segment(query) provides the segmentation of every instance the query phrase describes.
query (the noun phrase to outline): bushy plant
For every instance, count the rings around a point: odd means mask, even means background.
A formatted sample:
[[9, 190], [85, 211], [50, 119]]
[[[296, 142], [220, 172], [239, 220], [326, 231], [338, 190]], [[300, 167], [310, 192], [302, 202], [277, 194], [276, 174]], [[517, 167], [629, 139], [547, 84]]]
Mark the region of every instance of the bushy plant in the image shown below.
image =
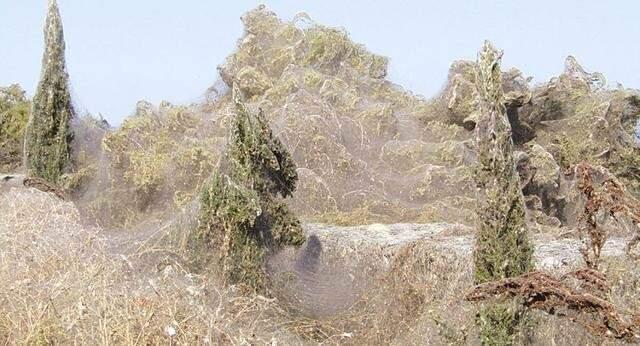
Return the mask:
[[121, 227], [136, 223], [145, 214], [185, 208], [200, 192], [217, 161], [224, 137], [217, 133], [223, 129], [212, 129], [209, 125], [213, 122], [195, 106], [176, 106], [164, 101], [157, 107], [145, 101], [140, 101], [134, 114], [128, 118], [116, 129], [109, 130], [100, 143], [109, 164], [103, 166], [104, 172], [100, 172], [102, 190], [91, 205], [91, 210], [97, 210], [103, 223]]
[[[201, 210], [200, 221], [196, 236], [199, 243], [205, 245], [205, 249], [220, 249], [219, 262], [222, 266], [222, 271], [230, 282], [250, 282], [253, 287], [260, 288], [264, 286], [264, 280], [260, 274], [264, 251], [260, 246], [258, 235], [251, 231], [256, 225], [256, 220], [262, 213], [257, 192], [234, 183], [228, 175], [216, 172], [201, 194]], [[203, 255], [196, 260], [206, 261], [208, 254], [201, 254], [195, 251], [196, 256]]]
[[196, 260], [207, 260], [207, 254], [199, 256], [202, 249], [206, 252], [211, 249], [216, 249], [223, 276], [228, 284], [243, 283], [256, 290], [265, 290], [266, 281], [263, 268], [265, 255], [284, 246], [299, 246], [304, 242], [305, 238], [299, 221], [289, 210], [283, 199], [291, 196], [295, 189], [298, 178], [295, 165], [291, 157], [282, 144], [273, 134], [261, 112], [253, 113], [246, 108], [240, 99], [240, 91], [234, 87], [236, 111], [232, 124], [230, 138], [226, 154], [218, 170], [214, 174], [202, 193], [199, 223], [195, 236], [199, 250], [195, 250]]
[[18, 85], [12, 85], [7, 87], [0, 87], [0, 171], [8, 172], [17, 169], [22, 163], [24, 136], [24, 131], [28, 120], [30, 103], [26, 97], [23, 89]]

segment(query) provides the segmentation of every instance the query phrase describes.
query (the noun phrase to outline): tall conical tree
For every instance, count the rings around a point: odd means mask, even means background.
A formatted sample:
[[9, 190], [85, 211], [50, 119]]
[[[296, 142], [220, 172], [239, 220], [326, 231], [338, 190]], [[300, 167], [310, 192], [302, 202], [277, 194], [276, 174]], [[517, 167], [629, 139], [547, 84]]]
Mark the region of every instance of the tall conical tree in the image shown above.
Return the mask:
[[62, 23], [56, 0], [50, 0], [44, 29], [45, 41], [45, 49], [42, 61], [41, 77], [32, 104], [31, 113], [25, 136], [25, 163], [29, 175], [42, 178], [55, 184], [64, 172], [70, 168], [71, 162], [71, 143], [73, 139], [70, 123], [75, 114], [70, 95], [68, 76], [65, 61], [65, 46]]
[[[500, 63], [502, 52], [499, 52], [486, 40], [477, 60], [477, 79], [479, 117], [476, 127], [476, 145], [478, 157], [478, 163], [475, 179], [478, 191], [477, 217], [478, 221], [478, 232], [474, 255], [475, 269], [474, 273], [476, 283], [482, 283], [520, 275], [532, 270], [532, 247], [528, 238], [524, 204], [519, 179], [514, 162], [511, 129], [504, 106], [501, 79]], [[516, 302], [485, 307], [479, 314], [479, 321], [482, 329], [481, 336], [484, 344], [512, 344], [523, 312]]]

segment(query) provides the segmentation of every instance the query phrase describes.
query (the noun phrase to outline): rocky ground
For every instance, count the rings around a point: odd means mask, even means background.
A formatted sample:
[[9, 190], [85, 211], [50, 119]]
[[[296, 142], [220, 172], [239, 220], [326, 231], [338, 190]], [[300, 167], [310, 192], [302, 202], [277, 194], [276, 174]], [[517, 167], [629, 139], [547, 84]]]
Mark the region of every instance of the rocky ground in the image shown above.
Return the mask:
[[[378, 342], [413, 343], [433, 342], [442, 343], [465, 339], [474, 333], [470, 317], [474, 305], [462, 303], [465, 292], [471, 288], [470, 255], [473, 243], [473, 232], [467, 225], [442, 223], [374, 225], [345, 227], [306, 223], [307, 243], [299, 250], [288, 249], [269, 260], [275, 298], [241, 294], [238, 287], [224, 289], [209, 276], [190, 271], [179, 250], [156, 241], [171, 228], [161, 224], [130, 232], [114, 232], [84, 225], [73, 203], [62, 201], [53, 194], [26, 187], [8, 187], [0, 193], [0, 279], [11, 284], [0, 287], [0, 304], [3, 316], [0, 320], [0, 332], [4, 341], [95, 342], [165, 342], [172, 340], [184, 343], [207, 340], [232, 343], [259, 342], [304, 343], [322, 341], [349, 343]], [[541, 234], [534, 236], [537, 266], [556, 273], [563, 273], [581, 263], [578, 240]], [[612, 278], [619, 277], [624, 291], [614, 290], [622, 301], [640, 294], [640, 278], [633, 272], [622, 275], [621, 268], [626, 268], [624, 253], [625, 238], [612, 238], [606, 244], [604, 252]], [[555, 321], [552, 334], [538, 337], [563, 339], [562, 331], [576, 327]], [[585, 341], [594, 342], [598, 340], [585, 336]], [[460, 304], [453, 310], [451, 304]]]

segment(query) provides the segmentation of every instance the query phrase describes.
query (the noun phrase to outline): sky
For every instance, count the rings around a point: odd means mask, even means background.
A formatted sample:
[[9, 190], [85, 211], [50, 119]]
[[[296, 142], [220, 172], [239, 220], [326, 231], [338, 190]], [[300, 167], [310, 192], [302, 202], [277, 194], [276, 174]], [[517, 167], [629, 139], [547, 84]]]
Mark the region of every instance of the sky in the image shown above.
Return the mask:
[[[574, 55], [586, 70], [603, 72], [612, 87], [619, 81], [626, 87], [640, 88], [640, 1], [534, 0], [524, 1], [324, 0], [311, 1], [291, 0], [256, 1], [238, 0], [58, 0], [65, 30], [67, 65], [71, 81], [74, 101], [80, 111], [101, 114], [112, 124], [116, 125], [133, 112], [137, 101], [143, 99], [156, 103], [165, 100], [178, 104], [201, 101], [205, 90], [218, 80], [216, 67], [233, 52], [243, 31], [240, 15], [262, 3], [285, 20], [291, 20], [296, 13], [304, 11], [315, 21], [325, 25], [345, 28], [355, 42], [362, 43], [373, 52], [390, 58], [389, 80], [428, 98], [442, 90], [451, 61], [462, 59], [474, 59], [485, 38], [504, 51], [503, 68], [517, 67], [536, 82], [543, 82], [562, 72], [565, 56]], [[19, 82], [31, 96], [39, 79], [43, 42], [42, 28], [47, 4], [47, 0], [0, 0], [0, 86]]]

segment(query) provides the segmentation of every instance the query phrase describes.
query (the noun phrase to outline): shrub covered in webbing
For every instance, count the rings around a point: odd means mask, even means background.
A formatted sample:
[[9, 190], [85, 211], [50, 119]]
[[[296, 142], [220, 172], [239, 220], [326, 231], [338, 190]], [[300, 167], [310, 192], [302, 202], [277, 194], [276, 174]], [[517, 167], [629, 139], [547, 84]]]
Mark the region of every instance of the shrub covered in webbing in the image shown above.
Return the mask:
[[[273, 134], [261, 112], [254, 114], [247, 109], [239, 98], [239, 91], [234, 89], [236, 112], [232, 125], [227, 152], [218, 169], [202, 192], [199, 225], [195, 234], [197, 248], [216, 251], [224, 279], [229, 284], [243, 283], [257, 290], [263, 290], [266, 285], [263, 266], [266, 253], [278, 250], [284, 246], [297, 246], [302, 244], [305, 238], [299, 221], [289, 210], [283, 199], [292, 195], [298, 178], [295, 165], [282, 144]], [[203, 260], [211, 257], [196, 250], [196, 259]]]

